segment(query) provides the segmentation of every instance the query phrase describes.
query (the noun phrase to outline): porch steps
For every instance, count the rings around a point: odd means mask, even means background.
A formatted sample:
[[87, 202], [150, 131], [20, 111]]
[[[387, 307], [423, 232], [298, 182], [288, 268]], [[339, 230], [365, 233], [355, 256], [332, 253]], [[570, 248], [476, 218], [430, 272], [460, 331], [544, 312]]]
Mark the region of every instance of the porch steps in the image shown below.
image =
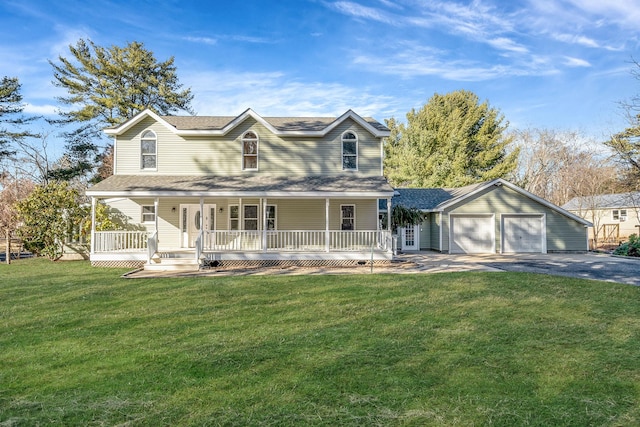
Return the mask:
[[144, 270], [151, 271], [198, 271], [200, 267], [199, 263], [194, 258], [192, 253], [160, 253], [153, 257], [151, 263], [144, 265]]

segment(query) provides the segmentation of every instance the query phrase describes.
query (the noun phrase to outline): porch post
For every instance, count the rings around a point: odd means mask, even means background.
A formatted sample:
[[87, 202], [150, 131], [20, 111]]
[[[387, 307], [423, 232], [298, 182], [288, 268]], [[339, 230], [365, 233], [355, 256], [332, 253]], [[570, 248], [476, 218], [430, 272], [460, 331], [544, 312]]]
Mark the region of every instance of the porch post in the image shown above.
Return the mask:
[[393, 246], [393, 232], [391, 229], [391, 211], [393, 210], [393, 206], [391, 206], [391, 197], [387, 197], [387, 230], [389, 233], [389, 239], [388, 243], [389, 247], [386, 249], [391, 251], [391, 253], [395, 254], [395, 252]]
[[267, 198], [263, 198], [262, 201], [262, 246], [263, 252], [267, 252]]
[[154, 201], [155, 222], [155, 232], [157, 236], [158, 230], [158, 226], [159, 202], [159, 198], [156, 197]]
[[330, 238], [329, 223], [330, 203], [329, 198], [325, 198], [325, 203], [325, 251], [328, 252], [330, 251]]
[[387, 198], [387, 228], [390, 233], [392, 232], [391, 227], [391, 222], [392, 204], [392, 200], [391, 198]]
[[96, 198], [92, 196], [91, 201], [91, 224], [90, 247], [90, 254], [94, 254], [95, 252], [95, 242], [96, 220]]

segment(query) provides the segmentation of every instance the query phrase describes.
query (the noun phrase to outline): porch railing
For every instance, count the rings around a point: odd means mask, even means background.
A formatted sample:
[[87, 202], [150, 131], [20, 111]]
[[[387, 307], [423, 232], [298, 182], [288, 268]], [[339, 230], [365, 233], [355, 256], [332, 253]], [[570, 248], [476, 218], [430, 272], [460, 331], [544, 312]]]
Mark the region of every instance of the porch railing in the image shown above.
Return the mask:
[[[327, 244], [327, 232], [323, 230], [290, 230], [285, 231], [266, 231], [266, 252], [309, 252], [336, 251], [342, 252], [355, 251], [384, 251], [391, 250], [391, 234], [385, 230], [357, 231], [329, 231], [328, 248]], [[207, 231], [200, 235], [196, 241], [197, 251], [220, 252], [254, 252], [265, 251], [263, 231]], [[158, 251], [157, 239], [146, 231], [103, 231], [95, 233], [94, 252], [149, 252], [150, 257]]]
[[147, 247], [149, 234], [147, 231], [97, 231], [94, 235], [95, 240], [93, 246], [95, 252], [116, 252], [120, 251], [139, 252], [143, 252], [147, 251]]
[[[327, 250], [332, 251], [360, 251], [373, 249], [386, 251], [391, 249], [391, 237], [389, 232], [385, 230], [359, 231], [329, 231], [329, 245], [327, 249], [327, 232], [323, 230], [289, 230], [285, 231], [266, 231], [266, 251], [277, 251], [281, 252], [292, 251], [307, 251], [318, 252]], [[204, 241], [204, 251], [261, 251], [265, 250], [263, 242], [263, 231], [207, 231]]]

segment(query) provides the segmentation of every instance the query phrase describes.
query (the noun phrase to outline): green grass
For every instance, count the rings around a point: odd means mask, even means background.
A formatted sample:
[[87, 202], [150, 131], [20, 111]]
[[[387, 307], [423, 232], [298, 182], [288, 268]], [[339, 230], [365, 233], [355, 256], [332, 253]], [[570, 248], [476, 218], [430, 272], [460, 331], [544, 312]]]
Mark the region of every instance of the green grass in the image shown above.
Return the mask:
[[37, 258], [0, 266], [0, 426], [63, 425], [314, 425], [607, 426], [640, 425], [640, 287], [521, 273], [462, 273], [458, 274], [240, 277], [128, 280], [119, 277], [123, 270], [91, 268], [86, 262], [56, 263]]

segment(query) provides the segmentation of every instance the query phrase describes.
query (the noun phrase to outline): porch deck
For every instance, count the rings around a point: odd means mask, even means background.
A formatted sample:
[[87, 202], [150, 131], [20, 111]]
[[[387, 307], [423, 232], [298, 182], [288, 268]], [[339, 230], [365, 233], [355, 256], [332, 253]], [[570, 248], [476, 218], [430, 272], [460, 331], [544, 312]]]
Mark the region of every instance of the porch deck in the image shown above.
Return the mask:
[[391, 261], [392, 255], [392, 248], [391, 232], [384, 230], [343, 231], [328, 230], [269, 231], [261, 230], [257, 231], [203, 231], [196, 240], [195, 247], [189, 248], [161, 247], [156, 234], [138, 231], [115, 231], [95, 232], [94, 252], [90, 255], [93, 265], [113, 265], [140, 266], [184, 259], [198, 264], [215, 264], [236, 265], [247, 264], [278, 265], [283, 264], [312, 265], [327, 264], [348, 265], [358, 263], [364, 260], [378, 263]]

